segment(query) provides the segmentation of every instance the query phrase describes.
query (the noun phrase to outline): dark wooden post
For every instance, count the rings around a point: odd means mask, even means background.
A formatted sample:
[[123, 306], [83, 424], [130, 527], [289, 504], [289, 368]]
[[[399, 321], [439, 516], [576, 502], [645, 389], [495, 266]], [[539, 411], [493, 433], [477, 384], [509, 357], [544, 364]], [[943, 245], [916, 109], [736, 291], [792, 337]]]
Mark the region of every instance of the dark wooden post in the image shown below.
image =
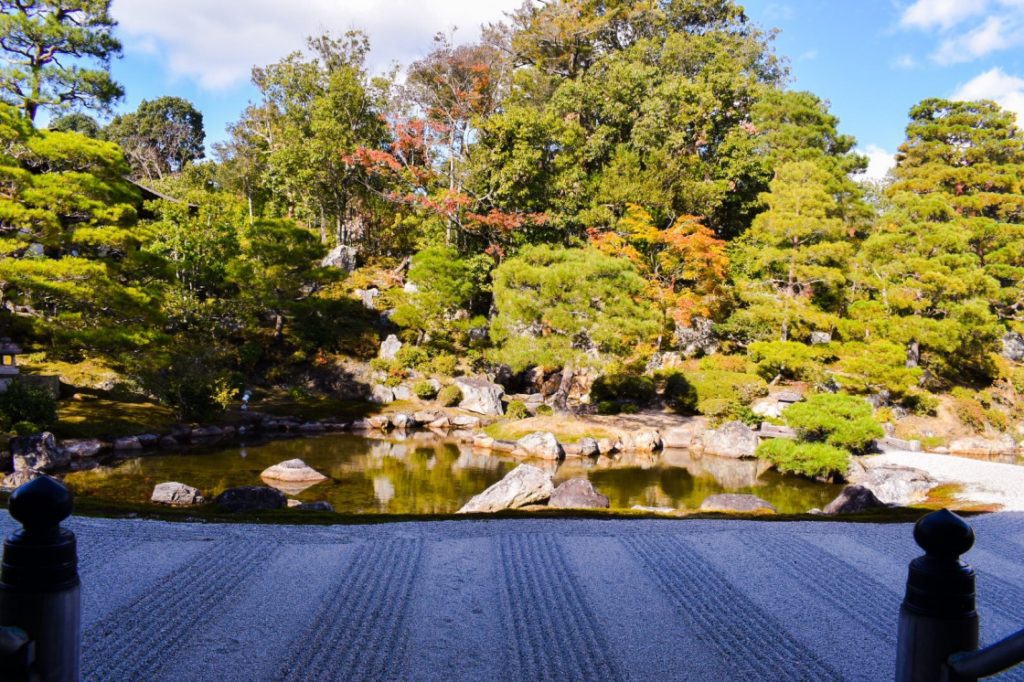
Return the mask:
[[59, 526], [73, 511], [72, 494], [56, 479], [43, 476], [21, 485], [10, 497], [9, 514], [23, 526], [6, 539], [0, 569], [0, 625], [22, 629], [34, 645], [35, 672], [41, 682], [78, 682], [80, 674], [81, 609], [75, 534]]
[[901, 607], [898, 630], [896, 682], [936, 682], [949, 678], [948, 660], [953, 653], [975, 651], [978, 647], [979, 620], [975, 607], [975, 575], [973, 569], [959, 558], [974, 545], [974, 533], [971, 527], [958, 516], [946, 509], [926, 515], [914, 527], [914, 539], [926, 554], [910, 562], [905, 598]]

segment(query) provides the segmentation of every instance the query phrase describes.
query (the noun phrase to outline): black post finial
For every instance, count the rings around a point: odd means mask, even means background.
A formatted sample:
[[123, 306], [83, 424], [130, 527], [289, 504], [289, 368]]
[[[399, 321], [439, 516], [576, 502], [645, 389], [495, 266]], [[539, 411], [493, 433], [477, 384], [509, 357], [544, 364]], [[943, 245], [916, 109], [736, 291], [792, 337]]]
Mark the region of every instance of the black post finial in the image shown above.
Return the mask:
[[43, 531], [55, 529], [63, 521], [70, 516], [73, 510], [73, 498], [71, 492], [61, 483], [55, 479], [47, 476], [40, 476], [18, 487], [12, 494], [9, 500], [9, 513], [28, 531]]
[[915, 542], [925, 551], [927, 556], [939, 559], [956, 560], [972, 548], [975, 541], [975, 535], [973, 529], [962, 518], [946, 509], [925, 515], [915, 524], [914, 533]]
[[927, 553], [911, 562], [908, 578], [905, 605], [922, 613], [949, 616], [965, 616], [975, 612], [975, 575], [972, 568], [959, 558], [973, 546], [975, 538], [973, 530], [961, 517], [944, 509], [929, 514], [918, 521], [914, 529], [914, 540]]

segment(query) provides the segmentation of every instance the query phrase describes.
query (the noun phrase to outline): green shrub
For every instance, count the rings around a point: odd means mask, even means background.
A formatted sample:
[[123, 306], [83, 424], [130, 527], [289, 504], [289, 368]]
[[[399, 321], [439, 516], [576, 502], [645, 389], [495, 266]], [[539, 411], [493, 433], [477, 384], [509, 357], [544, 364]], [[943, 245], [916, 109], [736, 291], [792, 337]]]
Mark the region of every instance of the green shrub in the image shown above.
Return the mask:
[[621, 410], [621, 406], [619, 403], [612, 401], [599, 401], [597, 404], [597, 413], [603, 415], [610, 415], [619, 414]]
[[722, 371], [742, 373], [746, 373], [750, 369], [748, 357], [741, 355], [732, 355], [716, 354], [706, 356], [699, 361], [699, 368], [703, 371]]
[[395, 355], [393, 363], [405, 369], [413, 369], [426, 364], [428, 360], [427, 352], [423, 348], [406, 344], [401, 347]]
[[822, 373], [822, 362], [829, 358], [832, 352], [825, 347], [808, 346], [802, 343], [787, 341], [773, 341], [769, 342], [756, 342], [749, 345], [749, 358], [757, 365], [759, 374], [766, 379], [770, 380], [777, 376], [789, 379], [808, 381], [818, 381]]
[[753, 374], [715, 370], [692, 373], [686, 376], [695, 389], [697, 397], [697, 408], [703, 413], [701, 403], [716, 399], [724, 399], [747, 406], [757, 398], [768, 394], [768, 385], [761, 377]]
[[684, 414], [689, 414], [697, 411], [698, 395], [696, 389], [681, 371], [670, 371], [665, 375], [665, 384], [663, 395], [665, 402], [675, 411]]
[[540, 416], [548, 416], [552, 415], [554, 411], [552, 407], [546, 404], [542, 404], [536, 409], [536, 414]]
[[11, 431], [20, 436], [25, 436], [34, 434], [40, 432], [41, 430], [37, 425], [29, 421], [22, 420], [16, 423], [11, 427]]
[[444, 407], [453, 407], [458, 405], [463, 399], [462, 393], [458, 386], [453, 384], [444, 387], [437, 393], [437, 399]]
[[444, 376], [454, 376], [457, 366], [457, 360], [456, 356], [449, 354], [442, 354], [434, 357], [429, 361], [428, 366], [429, 370], [436, 374]]
[[412, 388], [414, 394], [420, 399], [427, 400], [434, 398], [438, 393], [438, 388], [431, 382], [426, 380], [422, 380], [415, 383]]
[[830, 477], [834, 475], [845, 475], [849, 465], [850, 454], [846, 450], [824, 443], [809, 443], [780, 438], [766, 441], [760, 444], [756, 452], [758, 457], [770, 461], [781, 473], [793, 473], [813, 477]]
[[989, 424], [995, 429], [1001, 432], [1006, 432], [1010, 426], [1009, 419], [1006, 413], [994, 408], [985, 410], [984, 415]]
[[858, 453], [866, 451], [874, 439], [884, 437], [884, 431], [879, 423], [872, 416], [873, 407], [862, 398], [843, 394], [819, 394], [810, 396], [807, 400], [793, 405], [786, 409], [783, 415], [788, 426], [797, 430], [802, 440], [826, 442], [830, 445]]
[[650, 403], [656, 396], [656, 387], [652, 378], [638, 374], [623, 372], [618, 372], [604, 375], [595, 380], [590, 391], [591, 400], [598, 403], [609, 401], [624, 403], [633, 403], [639, 406], [644, 406]]
[[6, 391], [0, 394], [0, 424], [8, 425], [23, 422], [29, 422], [42, 428], [50, 428], [57, 420], [57, 402], [51, 393], [45, 389], [22, 381], [15, 380], [7, 387]]
[[621, 414], [637, 414], [639, 411], [639, 407], [634, 403], [626, 403], [621, 406]]
[[932, 415], [936, 414], [939, 404], [939, 399], [934, 395], [927, 391], [919, 389], [913, 389], [904, 396], [901, 401], [901, 405], [919, 415]]
[[530, 415], [530, 414], [525, 404], [521, 401], [517, 400], [509, 401], [506, 411], [506, 417], [513, 420], [527, 419]]

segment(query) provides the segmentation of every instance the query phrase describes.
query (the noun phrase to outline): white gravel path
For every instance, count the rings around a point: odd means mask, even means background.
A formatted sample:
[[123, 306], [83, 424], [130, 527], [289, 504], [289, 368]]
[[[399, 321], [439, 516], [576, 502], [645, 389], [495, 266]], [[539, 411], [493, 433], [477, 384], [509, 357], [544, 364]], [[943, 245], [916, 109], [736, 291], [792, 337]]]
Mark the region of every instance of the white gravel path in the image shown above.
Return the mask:
[[[857, 680], [871, 682], [893, 678], [896, 622], [908, 561], [917, 554], [909, 524], [692, 520], [511, 520], [402, 523], [367, 526], [251, 526], [73, 518], [67, 525], [78, 534], [83, 586], [84, 680], [213, 681], [296, 680], [506, 680], [510, 682], [581, 680], [684, 680], [697, 682]], [[1020, 626], [1024, 609], [1024, 513], [1002, 513], [972, 518], [979, 542], [966, 558], [977, 568], [983, 642], [995, 640]], [[14, 529], [9, 516], [0, 512], [0, 533]], [[1000, 678], [1024, 680], [1024, 670]]]
[[868, 458], [870, 465], [886, 464], [918, 468], [927, 472], [936, 479], [944, 483], [958, 483], [964, 488], [958, 497], [968, 503], [1001, 505], [1004, 511], [1024, 511], [1024, 466], [990, 462], [967, 458], [932, 453], [912, 452], [894, 450]]

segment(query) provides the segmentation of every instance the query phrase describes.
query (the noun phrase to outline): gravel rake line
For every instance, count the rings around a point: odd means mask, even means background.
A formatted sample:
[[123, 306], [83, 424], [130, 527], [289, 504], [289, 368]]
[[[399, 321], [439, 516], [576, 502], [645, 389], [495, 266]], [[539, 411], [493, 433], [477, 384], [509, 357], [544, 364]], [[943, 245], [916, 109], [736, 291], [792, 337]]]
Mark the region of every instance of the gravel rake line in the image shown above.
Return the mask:
[[621, 680], [625, 678], [610, 655], [608, 643], [574, 573], [568, 565], [561, 545], [550, 534], [501, 535], [498, 552], [503, 576], [500, 585], [500, 597], [509, 641], [506, 650], [506, 679], [561, 682], [572, 680]]
[[113, 612], [88, 629], [83, 638], [83, 680], [133, 680], [154, 679], [162, 666], [196, 634], [197, 626], [219, 605], [231, 601], [251, 583], [251, 577], [266, 563], [272, 550], [261, 543], [233, 541], [215, 544], [187, 563], [156, 582], [153, 589]]
[[752, 540], [749, 545], [768, 561], [778, 566], [806, 590], [828, 604], [831, 608], [841, 612], [883, 641], [888, 640], [897, 627], [898, 608], [902, 601], [901, 595], [810, 542], [800, 538], [789, 536], [784, 539], [767, 535]]
[[344, 574], [305, 631], [294, 640], [287, 664], [278, 679], [298, 682], [310, 680], [343, 680], [347, 682], [395, 679], [400, 673], [404, 660], [401, 654], [407, 636], [405, 622], [423, 551], [423, 540], [390, 539], [360, 544], [344, 570]]
[[750, 600], [693, 549], [675, 537], [635, 535], [621, 540], [642, 562], [691, 628], [694, 636], [716, 651], [724, 664], [730, 667], [738, 680], [776, 682], [821, 682], [842, 679], [842, 675], [821, 659], [818, 655], [787, 632], [784, 625]]
[[987, 609], [998, 614], [1007, 620], [1019, 626], [1024, 614], [1024, 588], [1004, 579], [988, 573], [978, 573], [976, 577], [978, 601]]

